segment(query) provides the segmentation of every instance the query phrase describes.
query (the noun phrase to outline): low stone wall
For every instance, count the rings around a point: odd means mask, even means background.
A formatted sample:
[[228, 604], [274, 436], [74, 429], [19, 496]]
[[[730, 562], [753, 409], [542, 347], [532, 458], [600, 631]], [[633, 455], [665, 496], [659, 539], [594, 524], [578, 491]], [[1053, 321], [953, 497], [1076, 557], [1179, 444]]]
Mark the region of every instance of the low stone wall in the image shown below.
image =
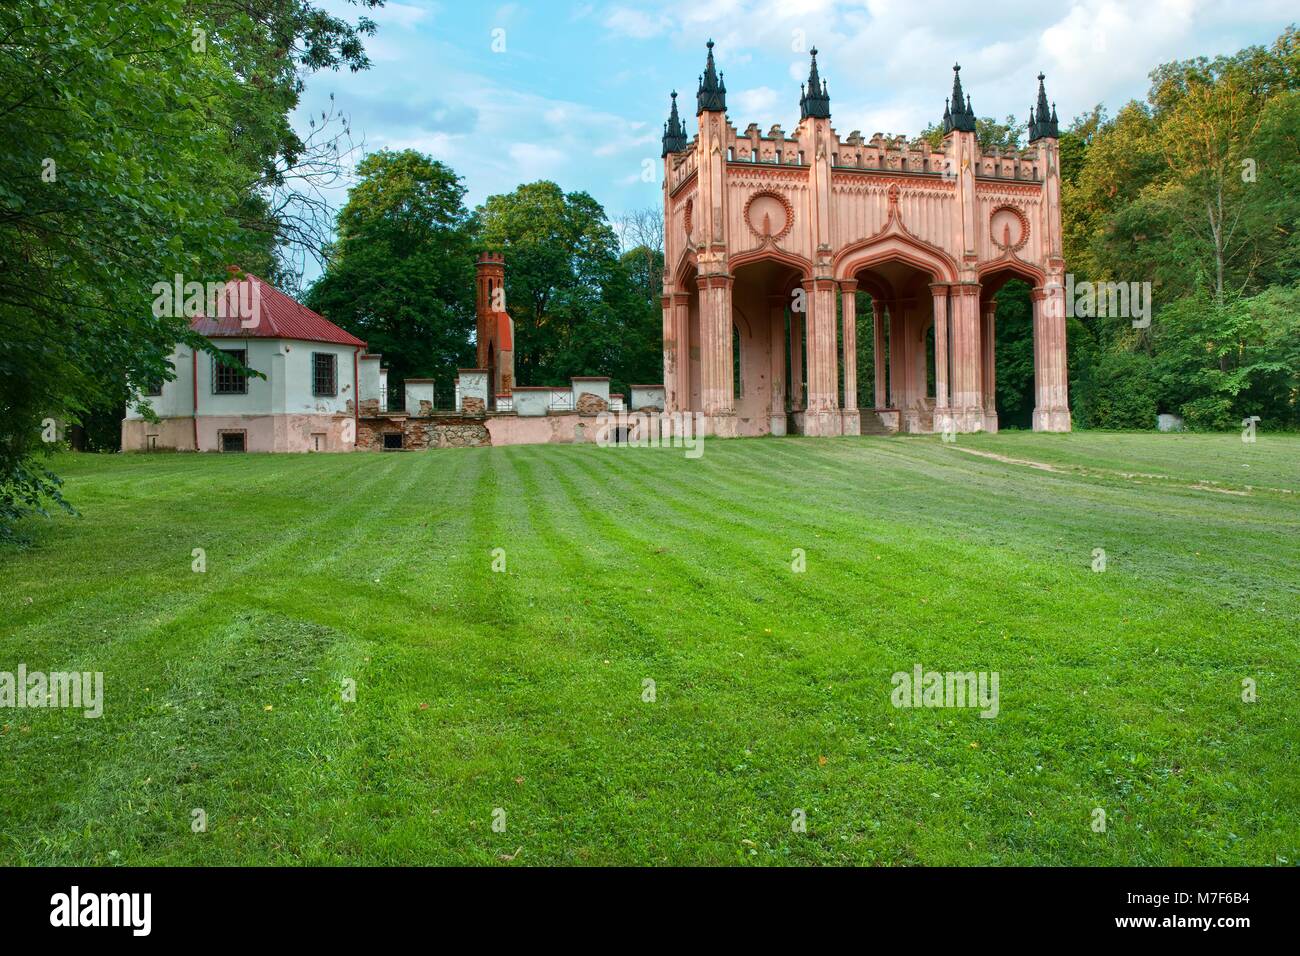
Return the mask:
[[357, 449], [362, 450], [381, 451], [385, 449], [385, 434], [402, 434], [402, 448], [406, 450], [423, 450], [431, 448], [472, 447], [492, 445], [492, 438], [482, 416], [436, 415], [432, 417], [414, 417], [397, 415], [360, 418], [357, 430]]

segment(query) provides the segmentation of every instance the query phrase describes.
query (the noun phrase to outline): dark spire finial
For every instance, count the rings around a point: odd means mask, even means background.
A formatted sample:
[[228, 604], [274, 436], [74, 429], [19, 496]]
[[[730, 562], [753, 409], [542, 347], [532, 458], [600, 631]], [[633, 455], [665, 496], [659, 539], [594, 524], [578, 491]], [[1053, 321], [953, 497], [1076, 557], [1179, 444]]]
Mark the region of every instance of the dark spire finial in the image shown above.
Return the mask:
[[946, 103], [945, 119], [943, 128], [945, 135], [953, 130], [965, 132], [975, 132], [975, 116], [963, 91], [960, 76], [960, 64], [955, 63], [953, 67], [954, 75], [950, 108]]
[[685, 128], [680, 119], [677, 107], [677, 93], [674, 89], [671, 94], [672, 103], [669, 119], [665, 124], [662, 142], [663, 149], [662, 156], [666, 157], [669, 153], [677, 152], [686, 148], [687, 142]]
[[1057, 138], [1059, 134], [1058, 124], [1055, 114], [1054, 103], [1050, 110], [1043, 81], [1045, 77], [1041, 71], [1037, 78], [1039, 82], [1036, 105], [1031, 115], [1030, 142], [1043, 138]]
[[825, 82], [820, 78], [816, 58], [818, 50], [814, 46], [811, 50], [810, 72], [806, 86], [801, 85], [801, 96], [800, 100], [801, 118], [805, 119], [810, 117], [823, 118], [830, 118], [829, 92]]
[[714, 42], [710, 39], [707, 43], [708, 51], [705, 72], [701, 75], [697, 96], [697, 112], [710, 111], [726, 111], [725, 98], [725, 83], [721, 81], [716, 70], [713, 54]]

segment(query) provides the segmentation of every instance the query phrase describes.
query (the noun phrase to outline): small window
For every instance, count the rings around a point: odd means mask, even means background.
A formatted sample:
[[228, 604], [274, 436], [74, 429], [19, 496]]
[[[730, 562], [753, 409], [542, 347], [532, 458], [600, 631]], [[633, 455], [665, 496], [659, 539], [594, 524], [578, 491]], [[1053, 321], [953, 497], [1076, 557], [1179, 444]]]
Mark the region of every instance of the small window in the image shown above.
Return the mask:
[[241, 431], [239, 432], [222, 432], [220, 436], [221, 448], [222, 452], [245, 452], [245, 433]]
[[332, 353], [318, 353], [312, 353], [313, 375], [313, 395], [318, 397], [325, 396], [333, 397], [337, 395], [337, 356]]
[[163, 382], [160, 378], [149, 382], [146, 386], [144, 393], [145, 397], [161, 397], [163, 388]]
[[383, 434], [383, 446], [385, 450], [399, 450], [403, 448], [403, 434], [399, 432], [391, 432]]
[[[213, 357], [213, 394], [247, 394], [247, 377], [245, 373], [220, 361]], [[247, 351], [243, 349], [222, 350], [241, 365], [247, 366]]]

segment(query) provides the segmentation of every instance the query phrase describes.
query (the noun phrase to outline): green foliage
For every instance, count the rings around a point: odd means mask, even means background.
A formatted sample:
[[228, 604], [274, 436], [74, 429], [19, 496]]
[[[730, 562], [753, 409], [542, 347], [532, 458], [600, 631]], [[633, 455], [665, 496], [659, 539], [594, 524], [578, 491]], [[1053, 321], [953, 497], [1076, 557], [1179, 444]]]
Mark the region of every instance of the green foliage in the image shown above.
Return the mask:
[[385, 150], [367, 155], [357, 167], [358, 180], [338, 218], [338, 237], [327, 270], [309, 291], [304, 304], [366, 341], [371, 352], [384, 354], [390, 369], [389, 389], [398, 389], [407, 377], [432, 377], [439, 402], [452, 395], [456, 369], [474, 364], [470, 341], [475, 315], [474, 267], [463, 183], [451, 168], [411, 149], [398, 152]]
[[996, 293], [997, 306], [995, 331], [996, 397], [1000, 426], [1010, 428], [1031, 428], [1034, 401], [1033, 313], [1029, 286], [1021, 280], [1012, 280]]
[[1098, 363], [1088, 369], [1076, 385], [1074, 415], [1080, 427], [1118, 429], [1153, 429], [1158, 411], [1157, 392], [1152, 359], [1146, 354], [1126, 352], [1107, 352], [1102, 355]]
[[5, 119], [5, 149], [0, 152], [0, 379], [0, 523], [58, 488], [32, 460], [42, 450], [40, 422], [51, 416], [67, 426], [104, 413], [119, 417], [128, 393], [171, 374], [166, 360], [178, 340], [202, 348], [183, 318], [153, 316], [151, 286], [181, 273], [187, 281], [221, 281], [232, 262], [271, 275], [278, 250], [303, 236], [292, 224], [304, 221], [291, 200], [275, 201], [315, 155], [288, 127], [305, 69], [366, 65], [358, 38], [371, 28], [363, 18], [355, 28], [301, 0], [208, 0], [21, 0], [0, 5], [0, 113]]
[[[1296, 330], [1287, 310], [1300, 292], [1300, 40], [1292, 26], [1270, 48], [1251, 47], [1232, 55], [1168, 63], [1154, 69], [1148, 103], [1129, 102], [1110, 120], [1100, 108], [1079, 118], [1062, 137], [1063, 227], [1066, 263], [1076, 279], [1151, 282], [1156, 313], [1150, 330], [1134, 330], [1127, 317], [1087, 318], [1085, 337], [1071, 332], [1071, 366], [1078, 425], [1153, 424], [1140, 418], [1153, 401], [1159, 410], [1180, 413], [1195, 428], [1238, 428], [1243, 417], [1256, 415], [1273, 428], [1297, 427], [1300, 361], [1286, 338]], [[1130, 386], [1137, 390], [1131, 396], [1103, 395], [1103, 390]], [[1154, 377], [1141, 383], [1142, 368]]]
[[662, 256], [632, 249], [621, 259], [616, 237], [601, 205], [585, 192], [564, 193], [554, 182], [542, 181], [520, 186], [509, 194], [492, 196], [475, 212], [475, 235], [480, 246], [503, 251], [506, 259], [506, 308], [514, 320], [516, 381], [524, 385], [562, 384], [572, 375], [610, 375], [612, 389], [626, 393], [627, 384], [661, 381], [661, 314], [653, 278], [662, 272]]
[[[1007, 152], [1022, 149], [1026, 131], [1026, 125], [1010, 114], [1003, 123], [989, 117], [977, 117], [976, 122], [976, 140], [983, 151]], [[934, 150], [941, 150], [944, 136], [942, 124], [932, 124], [921, 131], [920, 137]]]

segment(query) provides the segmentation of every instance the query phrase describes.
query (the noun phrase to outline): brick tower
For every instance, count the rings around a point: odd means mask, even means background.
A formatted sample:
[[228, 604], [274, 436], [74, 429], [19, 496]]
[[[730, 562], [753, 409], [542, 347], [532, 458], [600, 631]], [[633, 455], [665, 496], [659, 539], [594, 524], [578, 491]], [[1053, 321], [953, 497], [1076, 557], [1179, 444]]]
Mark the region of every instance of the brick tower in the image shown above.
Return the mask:
[[495, 397], [511, 395], [514, 384], [514, 363], [513, 348], [514, 324], [506, 310], [505, 301], [504, 278], [505, 267], [503, 253], [483, 252], [476, 261], [477, 360], [479, 368], [489, 371], [490, 407], [495, 407]]

